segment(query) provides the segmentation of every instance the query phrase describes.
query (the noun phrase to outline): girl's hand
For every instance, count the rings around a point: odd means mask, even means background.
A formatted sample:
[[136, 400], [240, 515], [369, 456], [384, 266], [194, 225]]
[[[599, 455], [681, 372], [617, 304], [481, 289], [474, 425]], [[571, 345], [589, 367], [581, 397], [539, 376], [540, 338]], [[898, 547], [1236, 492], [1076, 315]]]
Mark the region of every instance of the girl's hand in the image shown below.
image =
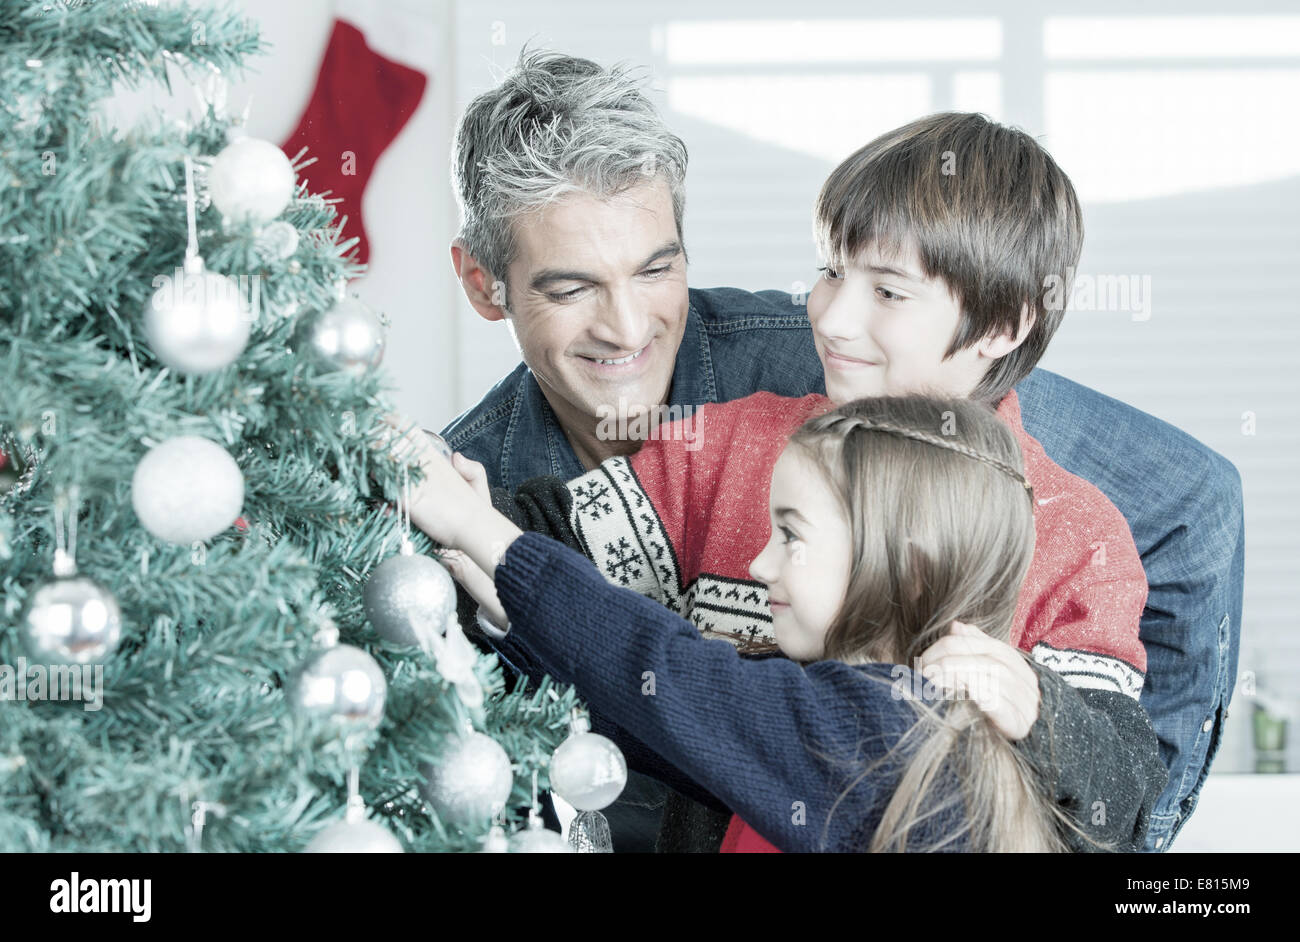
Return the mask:
[[491, 505], [491, 497], [490, 488], [484, 467], [481, 463], [468, 458], [459, 452], [453, 452], [452, 457], [453, 466], [464, 480], [470, 485], [472, 489], [486, 504]]
[[[390, 415], [385, 420], [391, 434], [387, 440], [395, 460], [406, 465], [417, 461], [426, 478], [413, 488], [409, 507], [412, 523], [440, 544], [462, 551], [487, 579], [494, 580], [496, 568], [508, 548], [523, 532], [493, 508], [489, 500], [486, 477], [480, 464], [458, 456], [448, 459], [435, 438], [422, 432], [418, 425], [399, 415]], [[485, 594], [481, 582], [466, 567], [462, 573], [470, 581], [462, 583], [483, 604]], [[485, 610], [489, 618], [504, 617], [499, 604], [493, 608], [489, 602]]]
[[475, 520], [491, 510], [490, 502], [479, 496], [445, 456], [432, 437], [422, 431], [417, 423], [397, 414], [386, 416], [385, 422], [388, 427], [387, 443], [393, 458], [401, 464], [418, 464], [425, 478], [417, 484], [412, 481], [409, 508], [412, 523], [439, 543], [454, 547], [463, 547], [464, 534], [472, 530]]
[[[465, 553], [456, 549], [448, 549], [439, 554], [440, 560], [458, 582], [479, 604], [481, 614], [496, 627], [504, 631], [508, 625], [508, 618], [497, 596], [493, 580]], [[485, 503], [491, 503], [490, 490], [485, 471], [481, 463], [471, 460], [456, 451], [453, 455], [453, 466], [472, 489]]]
[[1020, 651], [1001, 641], [992, 638], [973, 626], [954, 621], [950, 634], [936, 642], [920, 656], [921, 675], [946, 690], [956, 690], [972, 699], [997, 728], [1013, 742], [1026, 737], [1039, 714], [1041, 696], [1037, 676]]

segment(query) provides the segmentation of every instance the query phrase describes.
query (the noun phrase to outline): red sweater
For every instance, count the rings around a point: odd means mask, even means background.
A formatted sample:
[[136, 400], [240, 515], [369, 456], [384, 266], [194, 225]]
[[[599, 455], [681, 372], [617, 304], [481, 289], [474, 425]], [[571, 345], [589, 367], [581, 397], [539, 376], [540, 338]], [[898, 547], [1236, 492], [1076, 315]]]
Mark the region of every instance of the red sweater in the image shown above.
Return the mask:
[[[812, 416], [834, 407], [827, 397], [814, 394], [795, 399], [760, 392], [743, 399], [699, 407], [693, 416], [665, 426], [632, 457], [611, 459], [567, 485], [573, 497], [571, 525], [586, 550], [608, 581], [636, 589], [694, 622], [705, 637], [725, 638], [744, 653], [774, 650], [766, 586], [750, 578], [747, 569], [771, 536], [768, 503], [771, 472], [791, 433]], [[1146, 657], [1137, 632], [1147, 593], [1146, 576], [1126, 520], [1097, 487], [1057, 466], [1023, 427], [1016, 392], [1009, 392], [996, 412], [1012, 429], [1023, 451], [1025, 474], [1035, 494], [1035, 552], [1018, 602], [1010, 640], [1037, 662], [1056, 671], [1073, 686], [1116, 690], [1137, 700], [1143, 685]], [[776, 850], [736, 817], [721, 848], [725, 851]]]

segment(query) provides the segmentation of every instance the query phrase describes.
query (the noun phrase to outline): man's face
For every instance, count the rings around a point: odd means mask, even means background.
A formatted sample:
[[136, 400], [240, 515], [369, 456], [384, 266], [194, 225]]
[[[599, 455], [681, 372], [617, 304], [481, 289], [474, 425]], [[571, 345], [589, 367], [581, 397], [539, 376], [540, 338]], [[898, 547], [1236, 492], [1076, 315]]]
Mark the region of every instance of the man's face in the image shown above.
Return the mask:
[[981, 355], [981, 347], [970, 346], [946, 360], [942, 359], [957, 330], [961, 311], [958, 303], [941, 279], [924, 277], [914, 248], [896, 257], [884, 257], [872, 246], [841, 270], [826, 269], [806, 300], [816, 348], [824, 368], [827, 396], [839, 405], [863, 397], [929, 392], [966, 398], [976, 387], [992, 361]]
[[666, 402], [689, 306], [683, 252], [677, 233], [668, 183], [656, 178], [604, 200], [583, 192], [570, 194], [548, 207], [515, 220], [517, 252], [507, 272], [509, 323], [522, 356], [561, 418], [605, 417], [602, 408], [618, 409], [620, 397], [633, 407], [651, 407]]

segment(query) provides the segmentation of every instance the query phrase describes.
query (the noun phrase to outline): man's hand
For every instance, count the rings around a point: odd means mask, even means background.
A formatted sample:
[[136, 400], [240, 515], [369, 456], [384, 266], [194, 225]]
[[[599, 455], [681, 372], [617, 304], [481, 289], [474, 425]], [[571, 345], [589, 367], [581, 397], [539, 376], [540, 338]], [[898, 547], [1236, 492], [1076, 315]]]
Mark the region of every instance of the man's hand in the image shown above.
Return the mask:
[[1007, 738], [1015, 742], [1026, 737], [1038, 716], [1041, 698], [1037, 676], [1020, 651], [1001, 641], [992, 638], [973, 626], [954, 621], [951, 633], [936, 642], [920, 656], [921, 675], [946, 690], [956, 690], [969, 697]]

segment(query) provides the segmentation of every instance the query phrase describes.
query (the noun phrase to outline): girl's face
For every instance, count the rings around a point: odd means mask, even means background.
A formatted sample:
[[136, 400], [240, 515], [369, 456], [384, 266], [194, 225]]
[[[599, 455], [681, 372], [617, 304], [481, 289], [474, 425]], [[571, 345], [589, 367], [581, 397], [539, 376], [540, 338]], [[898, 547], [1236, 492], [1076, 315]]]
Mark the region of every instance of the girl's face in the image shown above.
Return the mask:
[[750, 565], [750, 576], [768, 586], [775, 640], [783, 653], [795, 661], [813, 661], [823, 658], [825, 635], [844, 598], [848, 585], [852, 551], [851, 534], [845, 512], [814, 462], [801, 448], [787, 446], [774, 467], [771, 483], [769, 503], [772, 532], [768, 543]]
[[826, 268], [808, 296], [807, 307], [818, 354], [823, 364], [828, 397], [838, 405], [860, 398], [925, 392], [968, 398], [994, 360], [1019, 345], [1007, 336], [988, 339], [942, 359], [957, 330], [961, 308], [942, 279], [924, 277], [915, 248], [894, 257], [883, 257], [873, 246], [841, 270]]

